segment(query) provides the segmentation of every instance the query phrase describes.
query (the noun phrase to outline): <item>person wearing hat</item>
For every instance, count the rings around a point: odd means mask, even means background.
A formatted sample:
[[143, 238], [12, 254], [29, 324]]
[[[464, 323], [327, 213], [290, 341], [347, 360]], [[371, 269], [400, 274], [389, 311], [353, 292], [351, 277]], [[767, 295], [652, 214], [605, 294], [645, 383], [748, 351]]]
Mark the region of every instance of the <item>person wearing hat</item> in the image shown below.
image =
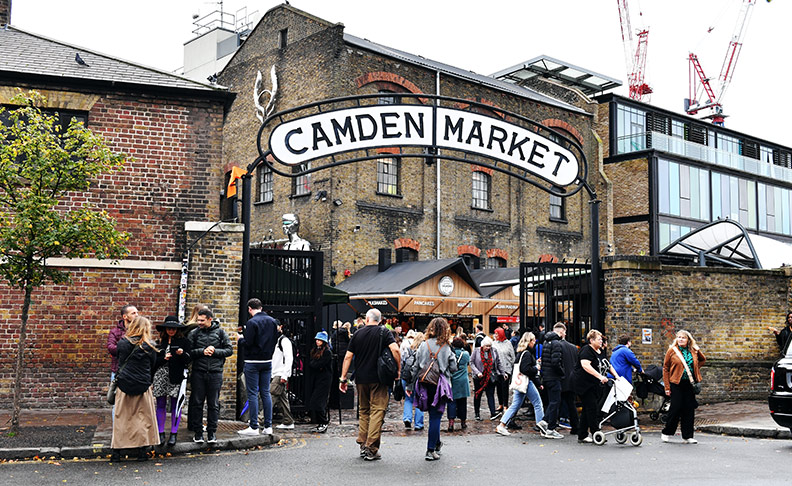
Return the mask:
[[307, 405], [312, 422], [317, 424], [312, 432], [323, 433], [327, 430], [329, 419], [327, 408], [332, 378], [332, 357], [328, 340], [328, 334], [323, 330], [315, 335], [315, 347], [311, 350], [308, 364], [309, 372], [307, 379], [307, 385], [310, 394]]
[[186, 378], [187, 365], [190, 361], [190, 345], [184, 334], [186, 327], [178, 321], [176, 316], [171, 315], [166, 317], [163, 324], [156, 326], [160, 337], [158, 345], [159, 349], [153, 381], [152, 390], [157, 403], [157, 420], [159, 432], [160, 446], [165, 445], [165, 430], [167, 398], [170, 398], [171, 421], [170, 436], [167, 442], [168, 447], [176, 444], [180, 417], [179, 397], [182, 383]]

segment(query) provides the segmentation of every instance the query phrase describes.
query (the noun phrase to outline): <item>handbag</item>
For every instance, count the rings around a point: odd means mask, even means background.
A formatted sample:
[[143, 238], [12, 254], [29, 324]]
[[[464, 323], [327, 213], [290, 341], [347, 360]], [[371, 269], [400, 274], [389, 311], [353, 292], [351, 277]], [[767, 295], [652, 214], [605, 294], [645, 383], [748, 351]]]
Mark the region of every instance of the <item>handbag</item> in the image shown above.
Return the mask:
[[400, 401], [405, 398], [403, 397], [405, 396], [404, 389], [401, 383], [401, 380], [396, 380], [393, 387], [392, 395], [394, 400], [396, 401]]
[[681, 353], [675, 345], [674, 349], [684, 366], [693, 387], [694, 394], [697, 395], [701, 393], [701, 382], [696, 382], [695, 377], [691, 372], [688, 366], [686, 361]]
[[437, 386], [439, 379], [441, 373], [437, 357], [440, 351], [445, 345], [440, 346], [436, 353], [432, 353], [427, 342], [426, 345], [430, 355], [431, 360], [423, 367], [419, 373], [419, 382], [423, 384]]
[[377, 361], [377, 372], [380, 383], [391, 386], [398, 376], [399, 372], [399, 368], [388, 345], [383, 350], [383, 340], [384, 332], [390, 332], [384, 328], [380, 333], [379, 342], [379, 348], [381, 351]]
[[108, 404], [113, 405], [115, 404], [115, 398], [116, 394], [118, 377], [125, 366], [131, 357], [134, 353], [138, 345], [135, 346], [119, 369], [119, 370], [115, 377], [110, 383], [107, 394], [106, 399]]
[[520, 372], [520, 363], [524, 356], [526, 351], [524, 351], [520, 358], [518, 362], [514, 364], [512, 377], [511, 382], [509, 388], [511, 390], [516, 390], [523, 394], [527, 392], [528, 382], [529, 384], [529, 378]]

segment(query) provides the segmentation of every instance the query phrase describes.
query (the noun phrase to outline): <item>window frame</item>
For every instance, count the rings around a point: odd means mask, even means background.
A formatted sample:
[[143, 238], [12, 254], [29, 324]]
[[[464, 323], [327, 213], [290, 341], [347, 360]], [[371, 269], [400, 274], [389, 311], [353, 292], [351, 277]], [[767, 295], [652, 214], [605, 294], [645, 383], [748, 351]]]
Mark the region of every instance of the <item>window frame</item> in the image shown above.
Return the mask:
[[[555, 222], [564, 223], [568, 222], [567, 218], [566, 203], [566, 197], [562, 197], [551, 193], [549, 196], [549, 220]], [[559, 212], [560, 212], [560, 216], [554, 216], [553, 211], [554, 207], [557, 207]], [[563, 188], [555, 187], [555, 190], [563, 192]]]
[[[296, 198], [310, 196], [312, 192], [311, 183], [311, 174], [307, 174], [301, 176], [293, 177], [290, 198]], [[292, 168], [292, 172], [298, 172], [302, 170], [306, 170], [311, 168], [311, 162], [297, 165]], [[297, 191], [301, 186], [305, 189], [302, 191]]]
[[[492, 176], [480, 170], [473, 170], [471, 178], [472, 183], [471, 186], [472, 193], [471, 208], [473, 209], [492, 212], [491, 196], [492, 188]], [[482, 201], [485, 205], [484, 207], [477, 205], [477, 201]], [[481, 178], [483, 176], [483, 180], [478, 181], [479, 188], [477, 186], [477, 178]], [[483, 192], [484, 197], [476, 197]]]
[[[258, 173], [257, 187], [258, 191], [256, 204], [265, 204], [274, 202], [274, 174], [271, 168], [267, 164], [262, 164]], [[269, 199], [264, 198], [266, 194], [269, 194]]]
[[[377, 173], [376, 171], [377, 181], [376, 194], [391, 197], [402, 197], [401, 188], [401, 157], [380, 157], [376, 159], [377, 165]], [[395, 174], [385, 172], [383, 169], [391, 166], [395, 168]], [[394, 179], [389, 181], [386, 179]], [[394, 190], [391, 193], [390, 189]]]
[[485, 269], [502, 268], [507, 268], [507, 262], [503, 257], [496, 256], [486, 258]]

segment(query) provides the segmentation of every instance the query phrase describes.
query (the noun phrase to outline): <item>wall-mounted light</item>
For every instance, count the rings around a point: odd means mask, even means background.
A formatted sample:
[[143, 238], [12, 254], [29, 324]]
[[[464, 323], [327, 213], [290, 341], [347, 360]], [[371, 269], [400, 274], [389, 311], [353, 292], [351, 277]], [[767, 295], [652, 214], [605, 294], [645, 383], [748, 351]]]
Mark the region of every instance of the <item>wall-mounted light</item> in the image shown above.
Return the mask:
[[320, 198], [323, 202], [327, 200], [327, 191], [325, 190], [321, 190], [315, 195], [314, 200], [319, 202]]
[[334, 205], [337, 206], [341, 206], [343, 203], [344, 202], [340, 199], [334, 199], [333, 202]]
[[355, 225], [354, 230], [352, 231], [357, 232], [359, 232], [361, 228], [361, 226], [359, 225]]

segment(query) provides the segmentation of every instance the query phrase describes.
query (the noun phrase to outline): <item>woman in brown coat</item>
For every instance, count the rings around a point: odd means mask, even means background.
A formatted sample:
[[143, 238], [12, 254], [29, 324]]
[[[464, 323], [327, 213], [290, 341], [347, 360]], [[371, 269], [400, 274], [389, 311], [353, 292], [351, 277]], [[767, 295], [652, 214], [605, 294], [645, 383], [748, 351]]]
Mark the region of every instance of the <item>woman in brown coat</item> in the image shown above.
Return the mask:
[[[684, 444], [696, 444], [697, 440], [693, 438], [694, 428], [695, 409], [698, 405], [696, 400], [693, 385], [701, 381], [700, 368], [706, 359], [690, 333], [684, 330], [679, 330], [676, 335], [675, 341], [670, 345], [666, 353], [663, 366], [663, 379], [666, 395], [671, 397], [671, 403], [667, 423], [662, 431], [661, 438], [663, 442], [669, 442], [671, 437], [676, 433], [677, 425], [681, 422], [681, 432]], [[693, 374], [692, 380], [689, 375], [688, 370]]]

